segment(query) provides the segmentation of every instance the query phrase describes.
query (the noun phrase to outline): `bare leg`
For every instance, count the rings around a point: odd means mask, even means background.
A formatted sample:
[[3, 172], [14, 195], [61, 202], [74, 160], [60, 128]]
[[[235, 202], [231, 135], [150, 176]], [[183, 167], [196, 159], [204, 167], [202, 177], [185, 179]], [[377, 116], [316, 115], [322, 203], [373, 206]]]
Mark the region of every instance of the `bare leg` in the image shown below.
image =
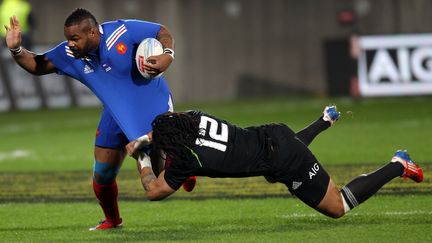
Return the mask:
[[121, 166], [126, 155], [126, 153], [125, 149], [118, 149], [106, 148], [95, 146], [94, 150], [94, 154], [95, 158], [96, 159], [102, 162], [119, 165]]
[[342, 197], [340, 192], [335, 185], [332, 179], [330, 179], [328, 186], [327, 191], [324, 197], [321, 202], [320, 202], [316, 208], [316, 210], [327, 216], [334, 218], [339, 218], [343, 216], [345, 214], [343, 204]]

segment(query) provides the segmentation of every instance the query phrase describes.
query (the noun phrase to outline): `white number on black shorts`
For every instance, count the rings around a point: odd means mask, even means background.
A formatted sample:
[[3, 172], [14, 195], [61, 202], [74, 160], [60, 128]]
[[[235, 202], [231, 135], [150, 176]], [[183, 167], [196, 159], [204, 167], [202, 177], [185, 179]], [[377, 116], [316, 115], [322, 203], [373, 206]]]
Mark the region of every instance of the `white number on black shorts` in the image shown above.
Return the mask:
[[[217, 133], [219, 125], [217, 121], [215, 119], [205, 116], [201, 116], [200, 125], [199, 123], [200, 134], [201, 136], [205, 136], [207, 132], [209, 137], [215, 140], [216, 141], [212, 141], [205, 139], [201, 138], [197, 138], [196, 143], [197, 145], [209, 147], [225, 152], [226, 150], [226, 146], [225, 144], [228, 140], [228, 128], [227, 124], [223, 123], [219, 123], [221, 124], [221, 131], [219, 134]], [[210, 125], [209, 129], [207, 129], [208, 124], [211, 124]]]

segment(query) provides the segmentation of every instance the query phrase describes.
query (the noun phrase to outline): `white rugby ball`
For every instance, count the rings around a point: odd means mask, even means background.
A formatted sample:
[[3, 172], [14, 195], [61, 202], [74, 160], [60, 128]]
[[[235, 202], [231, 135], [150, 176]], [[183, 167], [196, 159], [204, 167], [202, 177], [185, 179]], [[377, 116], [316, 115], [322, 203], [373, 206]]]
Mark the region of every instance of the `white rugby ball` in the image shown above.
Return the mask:
[[140, 44], [137, 49], [135, 58], [137, 67], [139, 72], [140, 72], [143, 77], [148, 79], [160, 77], [163, 74], [161, 73], [156, 76], [153, 76], [147, 73], [144, 69], [144, 64], [147, 63], [147, 58], [151, 56], [159, 55], [163, 54], [163, 47], [162, 45], [157, 39], [153, 38], [145, 38]]

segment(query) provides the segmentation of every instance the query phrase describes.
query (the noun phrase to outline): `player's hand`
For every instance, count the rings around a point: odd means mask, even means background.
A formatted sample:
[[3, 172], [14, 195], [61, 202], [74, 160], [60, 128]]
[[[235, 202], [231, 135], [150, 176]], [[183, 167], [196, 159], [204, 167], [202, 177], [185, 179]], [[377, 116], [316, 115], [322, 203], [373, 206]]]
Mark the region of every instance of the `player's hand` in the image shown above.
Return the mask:
[[137, 139], [132, 141], [126, 145], [126, 148], [128, 155], [134, 157], [136, 160], [140, 148], [151, 144], [152, 137], [152, 133], [151, 132], [147, 134], [138, 138]]
[[156, 75], [160, 73], [165, 71], [169, 67], [173, 60], [173, 59], [170, 55], [166, 54], [160, 54], [162, 55], [151, 56], [147, 58], [147, 62], [144, 66], [144, 68], [148, 73], [152, 75]]
[[21, 34], [20, 25], [18, 19], [17, 20], [16, 16], [13, 16], [11, 17], [10, 18], [10, 25], [8, 26], [6, 25], [4, 26], [6, 30], [6, 44], [9, 49], [15, 49], [20, 47], [21, 45]]
[[137, 158], [137, 153], [139, 148], [138, 148], [139, 146], [139, 142], [137, 140], [133, 140], [135, 141], [132, 141], [126, 145], [126, 149], [129, 156], [134, 157], [136, 160]]

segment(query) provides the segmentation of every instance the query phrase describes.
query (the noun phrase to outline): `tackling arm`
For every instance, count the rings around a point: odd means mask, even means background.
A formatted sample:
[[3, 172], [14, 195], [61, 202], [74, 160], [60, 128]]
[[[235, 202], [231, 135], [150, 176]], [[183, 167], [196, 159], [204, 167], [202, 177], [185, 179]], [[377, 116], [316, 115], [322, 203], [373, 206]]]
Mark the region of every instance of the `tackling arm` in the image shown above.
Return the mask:
[[146, 192], [147, 198], [152, 201], [162, 200], [170, 195], [176, 191], [170, 187], [166, 182], [164, 177], [165, 173], [165, 169], [160, 173], [158, 177], [156, 177], [152, 169], [150, 159], [149, 157], [144, 155], [144, 157], [139, 157], [137, 161], [137, 166], [141, 176], [141, 182]]
[[[126, 149], [128, 154], [129, 155], [135, 159], [138, 160], [141, 155], [140, 148], [144, 147], [151, 144], [152, 140], [152, 130], [151, 132], [136, 139], [126, 145]], [[163, 159], [161, 151], [153, 151], [153, 153], [151, 153], [151, 157], [153, 172], [157, 175], [159, 175], [163, 169], [165, 165], [165, 159]], [[139, 170], [140, 172], [140, 168], [138, 168]]]
[[137, 168], [140, 174], [141, 178], [141, 182], [146, 192], [146, 195], [148, 199], [153, 201], [157, 200], [161, 200], [165, 198], [176, 191], [173, 189], [166, 183], [164, 175], [166, 170], [161, 171], [158, 177], [156, 177], [152, 167], [152, 164], [150, 156], [143, 152], [139, 151], [140, 147], [151, 144], [152, 138], [152, 132], [149, 133], [129, 143], [126, 147], [128, 154], [136, 159], [137, 163]]

